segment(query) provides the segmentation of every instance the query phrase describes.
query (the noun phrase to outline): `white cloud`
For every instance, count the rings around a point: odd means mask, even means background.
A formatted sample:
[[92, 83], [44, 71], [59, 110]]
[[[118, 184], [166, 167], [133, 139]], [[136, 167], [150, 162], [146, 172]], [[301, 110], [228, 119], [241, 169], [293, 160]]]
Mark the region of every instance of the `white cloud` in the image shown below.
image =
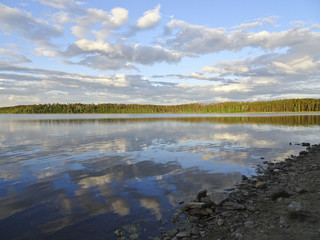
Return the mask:
[[166, 42], [167, 45], [175, 49], [189, 53], [203, 54], [225, 50], [231, 49], [231, 43], [229, 37], [225, 34], [225, 29], [221, 28], [210, 28], [202, 26], [189, 24], [183, 21], [174, 19], [170, 21], [167, 25], [167, 33], [169, 33], [169, 37], [172, 33], [177, 32], [173, 37], [169, 38]]
[[202, 67], [203, 72], [214, 73], [218, 73], [222, 75], [234, 75], [246, 73], [250, 70], [249, 69], [245, 62], [242, 60], [234, 60], [236, 61], [224, 62], [217, 62], [213, 67], [211, 66], [206, 66]]
[[309, 56], [305, 56], [305, 57], [294, 59], [287, 62], [280, 62], [276, 61], [272, 62], [272, 66], [276, 68], [280, 71], [287, 74], [307, 74], [314, 73], [312, 74], [318, 73], [319, 75], [320, 71], [320, 60], [317, 61], [313, 59], [313, 58]]
[[183, 56], [183, 54], [177, 51], [164, 49], [159, 46], [150, 47], [137, 44], [112, 44], [108, 42], [83, 39], [77, 41], [64, 52], [59, 53], [63, 56], [71, 57], [78, 56], [82, 56], [82, 60], [78, 62], [68, 62], [66, 63], [83, 65], [98, 69], [104, 70], [113, 69], [111, 70], [122, 69], [135, 69], [135, 63], [147, 65], [162, 62], [178, 62]]
[[151, 28], [157, 25], [159, 22], [161, 18], [160, 9], [160, 5], [161, 4], [157, 5], [155, 9], [150, 10], [146, 11], [142, 17], [138, 19], [136, 26], [137, 28], [144, 29]]
[[[112, 30], [116, 29], [120, 27], [125, 24], [128, 20], [128, 12], [126, 9], [117, 7], [111, 10], [111, 13], [105, 11], [100, 9], [94, 9], [90, 8], [85, 10], [84, 14], [76, 19], [77, 24], [71, 28], [73, 35], [79, 39], [85, 39], [89, 36], [93, 34], [100, 40], [103, 40], [108, 38]], [[99, 29], [94, 29], [96, 24], [100, 25]]]
[[16, 50], [1, 48], [0, 49], [0, 57], [1, 61], [9, 63], [28, 63], [32, 61], [26, 57], [27, 56], [22, 55]]
[[54, 47], [50, 40], [53, 38], [61, 37], [63, 33], [63, 29], [57, 26], [53, 26], [44, 21], [40, 19], [34, 18], [30, 13], [24, 12], [16, 8], [11, 8], [5, 5], [0, 3], [0, 29], [6, 33], [10, 34], [11, 33], [16, 33], [20, 35], [38, 45], [43, 46], [50, 47]]
[[235, 29], [252, 28], [253, 28], [267, 24], [274, 24], [276, 19], [279, 17], [275, 16], [270, 16], [272, 17], [263, 18], [259, 18], [252, 22], [243, 23], [239, 25], [237, 25], [231, 28]]
[[66, 9], [79, 6], [86, 3], [77, 1], [69, 0], [49, 0], [51, 1], [45, 0], [32, 0], [48, 6], [55, 8], [62, 9]]

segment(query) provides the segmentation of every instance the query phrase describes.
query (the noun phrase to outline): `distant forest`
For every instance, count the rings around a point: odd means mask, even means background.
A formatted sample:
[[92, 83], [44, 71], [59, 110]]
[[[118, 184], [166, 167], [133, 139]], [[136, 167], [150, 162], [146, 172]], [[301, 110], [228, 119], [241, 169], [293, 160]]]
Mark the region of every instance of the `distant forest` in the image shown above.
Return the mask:
[[26, 105], [22, 105], [10, 107], [4, 107], [0, 108], [0, 113], [28, 114], [35, 113], [62, 113], [67, 114], [78, 113], [76, 114], [85, 113], [242, 113], [265, 112], [320, 112], [320, 99], [286, 99], [284, 100], [248, 102], [229, 102], [205, 104], [198, 103], [178, 105], [151, 105], [129, 104], [83, 104], [79, 103], [71, 104], [61, 104], [57, 103], [53, 104]]

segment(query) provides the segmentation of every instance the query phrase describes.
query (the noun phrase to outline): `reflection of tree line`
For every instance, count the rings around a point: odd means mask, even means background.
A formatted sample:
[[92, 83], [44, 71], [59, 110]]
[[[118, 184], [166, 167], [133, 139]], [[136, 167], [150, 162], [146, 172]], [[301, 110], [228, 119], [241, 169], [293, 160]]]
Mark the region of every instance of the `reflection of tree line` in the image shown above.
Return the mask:
[[277, 116], [255, 117], [242, 116], [228, 117], [175, 117], [147, 118], [125, 118], [103, 119], [63, 119], [23, 120], [34, 123], [37, 122], [42, 124], [53, 125], [66, 124], [79, 125], [96, 123], [101, 124], [121, 124], [142, 123], [153, 122], [170, 121], [174, 122], [197, 123], [212, 123], [235, 124], [263, 124], [274, 125], [297, 126], [303, 126], [320, 125], [320, 115], [291, 115], [289, 116]]
[[73, 113], [239, 113], [262, 112], [305, 112], [320, 111], [320, 99], [285, 99], [283, 100], [248, 102], [229, 102], [205, 104], [193, 103], [195, 104], [171, 105], [153, 105], [131, 104], [83, 104], [79, 103], [71, 104], [50, 104], [28, 105], [24, 105], [0, 108], [0, 113], [64, 113], [68, 114]]

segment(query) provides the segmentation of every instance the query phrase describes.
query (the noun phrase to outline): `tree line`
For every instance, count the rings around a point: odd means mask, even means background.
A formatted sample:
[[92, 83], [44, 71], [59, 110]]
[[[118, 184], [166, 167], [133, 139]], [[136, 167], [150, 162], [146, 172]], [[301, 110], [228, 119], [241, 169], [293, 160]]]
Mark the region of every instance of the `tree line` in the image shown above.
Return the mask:
[[307, 98], [305, 99], [290, 99], [267, 101], [245, 102], [228, 102], [204, 104], [198, 103], [175, 105], [156, 105], [134, 104], [83, 104], [79, 103], [61, 104], [57, 103], [51, 104], [25, 105], [21, 105], [9, 107], [4, 107], [0, 108], [0, 113], [26, 114], [49, 113], [74, 114], [87, 113], [242, 113], [265, 112], [320, 112], [320, 99], [315, 99]]

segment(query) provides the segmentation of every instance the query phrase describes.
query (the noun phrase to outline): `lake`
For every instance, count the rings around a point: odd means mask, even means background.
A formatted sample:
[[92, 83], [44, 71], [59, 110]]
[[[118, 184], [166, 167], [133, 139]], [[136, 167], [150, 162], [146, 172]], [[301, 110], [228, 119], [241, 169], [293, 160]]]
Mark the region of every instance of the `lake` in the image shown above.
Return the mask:
[[320, 133], [320, 114], [192, 114], [176, 115], [172, 114], [154, 115], [120, 114], [60, 115], [9, 115], [0, 115], [0, 239], [117, 239], [115, 232], [132, 239], [149, 239], [158, 235], [160, 231], [175, 227], [170, 219], [179, 206], [179, 202], [191, 200], [199, 190], [206, 189], [210, 192], [218, 191], [233, 187], [241, 179], [241, 175], [249, 176], [256, 174], [256, 166], [264, 161], [281, 161], [291, 155], [295, 155], [306, 148], [296, 144], [304, 142], [318, 145]]

